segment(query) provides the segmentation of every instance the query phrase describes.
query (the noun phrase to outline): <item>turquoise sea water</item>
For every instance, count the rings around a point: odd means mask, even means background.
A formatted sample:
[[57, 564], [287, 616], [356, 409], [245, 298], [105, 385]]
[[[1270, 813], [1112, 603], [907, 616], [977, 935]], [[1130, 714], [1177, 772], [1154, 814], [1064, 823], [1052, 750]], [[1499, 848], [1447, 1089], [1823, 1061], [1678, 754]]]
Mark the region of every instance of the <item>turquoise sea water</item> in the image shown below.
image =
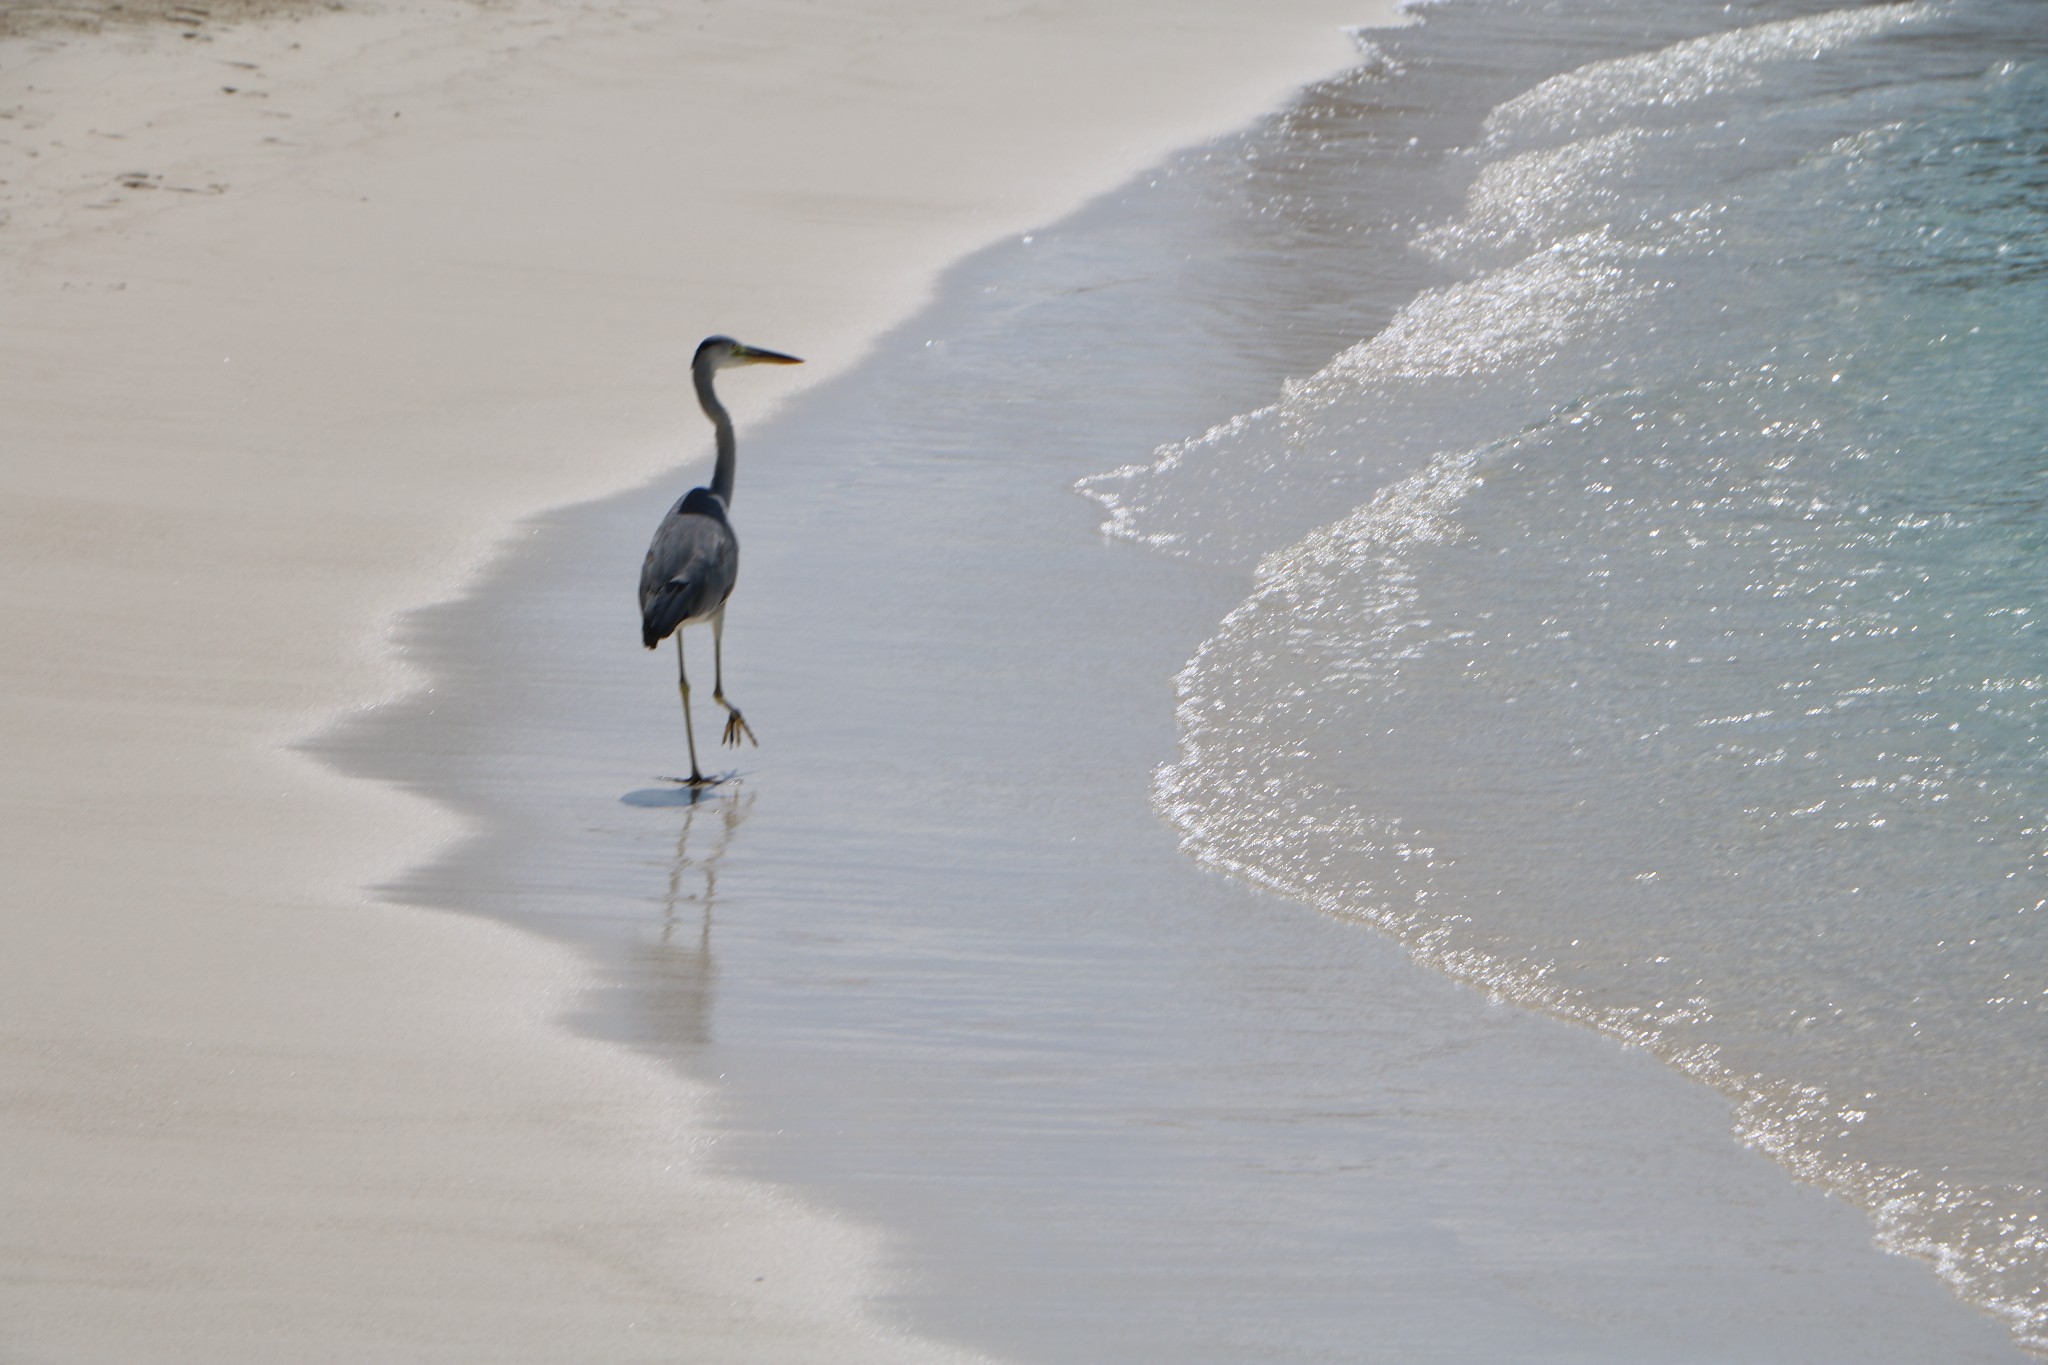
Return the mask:
[[[1290, 206], [1438, 271], [1385, 322], [1259, 407], [1080, 486], [1111, 512], [1106, 530], [1183, 557], [1256, 567], [1256, 584], [1179, 676], [1179, 757], [1159, 771], [1155, 798], [1199, 859], [1395, 935], [1419, 958], [1497, 994], [1626, 1037], [1733, 1097], [1743, 1138], [1872, 1215], [1883, 1244], [1926, 1257], [1959, 1294], [2006, 1317], [2023, 1343], [2048, 1348], [2048, 634], [2041, 625], [2048, 506], [2048, 9], [1996, 0], [1861, 7], [1520, 5], [1453, 0], [1408, 33], [1375, 36], [1366, 68], [1299, 112], [1260, 155], [1301, 167], [1363, 141], [1390, 172], [1352, 180], [1345, 201]], [[1461, 85], [1497, 92], [1480, 127], [1438, 140], [1369, 105], [1434, 107]], [[1449, 210], [1400, 223], [1352, 209], [1406, 177], [1454, 198]]]

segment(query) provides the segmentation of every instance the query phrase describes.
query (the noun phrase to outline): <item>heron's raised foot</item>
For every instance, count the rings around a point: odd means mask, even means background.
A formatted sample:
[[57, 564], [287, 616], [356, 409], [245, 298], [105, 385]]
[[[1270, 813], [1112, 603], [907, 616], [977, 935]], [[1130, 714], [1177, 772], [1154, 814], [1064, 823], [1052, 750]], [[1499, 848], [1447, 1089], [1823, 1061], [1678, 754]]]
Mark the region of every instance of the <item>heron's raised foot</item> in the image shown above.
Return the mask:
[[737, 747], [742, 737], [758, 748], [758, 740], [738, 709], [727, 706], [728, 714], [722, 737], [722, 743], [727, 746]]

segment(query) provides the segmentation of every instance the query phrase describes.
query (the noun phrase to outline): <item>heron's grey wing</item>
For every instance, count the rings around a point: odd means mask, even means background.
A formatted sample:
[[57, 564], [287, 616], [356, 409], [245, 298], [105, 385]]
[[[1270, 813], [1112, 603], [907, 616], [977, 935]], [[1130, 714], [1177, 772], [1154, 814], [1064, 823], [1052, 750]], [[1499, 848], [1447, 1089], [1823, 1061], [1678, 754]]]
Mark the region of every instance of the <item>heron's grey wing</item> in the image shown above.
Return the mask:
[[738, 541], [716, 500], [696, 489], [665, 518], [656, 533], [643, 566], [640, 591], [643, 620], [643, 643], [651, 649], [683, 623], [708, 616], [728, 598], [737, 579]]

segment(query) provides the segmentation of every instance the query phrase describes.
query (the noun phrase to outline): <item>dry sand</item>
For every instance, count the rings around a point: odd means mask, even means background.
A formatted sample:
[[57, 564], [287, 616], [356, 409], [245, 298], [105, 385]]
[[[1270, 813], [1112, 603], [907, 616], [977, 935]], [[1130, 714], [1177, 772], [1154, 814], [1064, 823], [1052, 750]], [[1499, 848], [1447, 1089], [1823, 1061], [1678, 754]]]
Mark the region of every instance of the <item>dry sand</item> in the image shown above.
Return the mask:
[[0, 1356], [10, 1360], [861, 1360], [947, 1357], [876, 1322], [863, 1301], [881, 1288], [876, 1237], [701, 1168], [703, 1096], [651, 1063], [556, 1028], [583, 979], [567, 955], [497, 926], [383, 904], [369, 891], [452, 835], [451, 818], [410, 795], [340, 779], [291, 748], [331, 719], [410, 685], [387, 631], [402, 609], [452, 594], [525, 512], [622, 486], [703, 452], [683, 373], [696, 339], [718, 329], [814, 358], [809, 372], [730, 386], [741, 418], [846, 364], [963, 250], [1052, 216], [1172, 147], [1238, 123], [1348, 56], [1340, 26], [1376, 17], [1355, 3], [917, 6], [908, 0], [486, 7], [431, 0], [238, 24], [14, 25], [0, 52], [0, 567], [5, 897], [0, 932]]
[[287, 16], [342, 10], [341, 0], [0, 0], [0, 38], [57, 31], [95, 33], [125, 26], [171, 26], [194, 38], [228, 26]]

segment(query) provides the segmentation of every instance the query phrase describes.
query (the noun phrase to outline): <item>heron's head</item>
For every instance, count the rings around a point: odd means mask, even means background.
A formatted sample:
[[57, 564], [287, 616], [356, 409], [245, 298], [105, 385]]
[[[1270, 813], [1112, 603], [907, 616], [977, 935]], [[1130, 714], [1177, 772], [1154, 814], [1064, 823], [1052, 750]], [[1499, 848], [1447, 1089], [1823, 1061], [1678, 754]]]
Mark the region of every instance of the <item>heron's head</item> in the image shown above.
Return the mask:
[[700, 344], [693, 361], [693, 369], [714, 371], [721, 369], [760, 363], [785, 364], [798, 364], [802, 361], [796, 357], [747, 345], [727, 336], [716, 335], [707, 338]]

